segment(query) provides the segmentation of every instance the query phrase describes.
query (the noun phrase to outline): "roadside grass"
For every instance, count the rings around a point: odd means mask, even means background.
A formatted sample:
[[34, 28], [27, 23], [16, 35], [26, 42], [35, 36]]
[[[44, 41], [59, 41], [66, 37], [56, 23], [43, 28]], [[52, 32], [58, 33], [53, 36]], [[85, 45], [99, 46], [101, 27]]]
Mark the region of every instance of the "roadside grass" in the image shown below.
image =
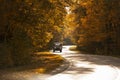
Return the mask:
[[111, 55], [109, 56], [115, 57], [120, 59], [120, 55]]
[[[110, 56], [118, 58], [120, 58], [120, 55], [116, 55], [112, 54], [114, 55], [110, 54], [112, 55], [99, 54], [91, 54], [94, 55], [101, 55], [106, 56]], [[69, 50], [74, 51], [79, 51], [76, 46], [73, 46], [69, 48]], [[91, 53], [83, 50], [79, 50], [84, 54], [88, 54]]]
[[33, 59], [32, 63], [38, 64], [36, 68], [32, 69], [32, 71], [36, 73], [40, 73], [44, 74], [45, 73], [49, 73], [60, 66], [64, 61], [64, 57], [63, 59], [60, 55], [49, 53], [51, 52], [38, 52], [34, 54], [33, 55]]
[[73, 46], [69, 48], [69, 50], [74, 51], [78, 51], [76, 46]]

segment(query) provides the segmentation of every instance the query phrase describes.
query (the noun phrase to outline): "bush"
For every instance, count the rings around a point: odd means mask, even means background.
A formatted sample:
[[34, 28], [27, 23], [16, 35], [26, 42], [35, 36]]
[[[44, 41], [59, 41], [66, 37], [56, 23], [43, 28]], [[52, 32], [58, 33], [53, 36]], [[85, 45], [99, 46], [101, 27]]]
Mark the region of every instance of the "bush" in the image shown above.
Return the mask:
[[20, 65], [29, 63], [29, 62], [31, 59], [31, 53], [33, 52], [32, 45], [31, 41], [29, 40], [31, 40], [28, 36], [25, 31], [19, 31], [21, 30], [17, 31], [16, 32], [13, 36], [13, 37], [10, 41], [11, 53], [14, 63], [14, 65]]
[[13, 62], [11, 54], [11, 50], [10, 46], [9, 46], [5, 43], [1, 43], [0, 46], [0, 68], [10, 67], [13, 66], [14, 62]]

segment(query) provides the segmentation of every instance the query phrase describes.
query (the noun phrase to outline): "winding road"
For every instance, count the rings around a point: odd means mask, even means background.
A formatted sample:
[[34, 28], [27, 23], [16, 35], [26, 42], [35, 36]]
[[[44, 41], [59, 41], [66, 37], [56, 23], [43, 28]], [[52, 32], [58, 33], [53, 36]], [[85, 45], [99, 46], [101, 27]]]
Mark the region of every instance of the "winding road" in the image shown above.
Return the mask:
[[[9, 70], [0, 70], [0, 80], [120, 80], [120, 59], [114, 57], [106, 56], [91, 55], [87, 54], [80, 54], [84, 52], [76, 51], [71, 51], [68, 49], [72, 46], [63, 46], [63, 51], [62, 53], [56, 52], [52, 54], [58, 54], [62, 56], [68, 61], [69, 61], [69, 66], [70, 67], [65, 68], [64, 72], [63, 69], [66, 66], [62, 65], [64, 66], [60, 68], [58, 68], [54, 71], [58, 71], [62, 70], [62, 72], [55, 74], [41, 74], [33, 73], [30, 71], [21, 71], [11, 70], [13, 71]], [[67, 66], [68, 66], [68, 65], [64, 64]]]
[[50, 80], [120, 80], [120, 59], [114, 58], [115, 57], [105, 56], [92, 55], [86, 54], [80, 54], [84, 52], [76, 51], [71, 51], [68, 49], [72, 46], [64, 46], [63, 52], [62, 54], [60, 53], [54, 53], [57, 54], [61, 55], [65, 58], [71, 63], [68, 69], [61, 73], [56, 75], [49, 78], [47, 79]]

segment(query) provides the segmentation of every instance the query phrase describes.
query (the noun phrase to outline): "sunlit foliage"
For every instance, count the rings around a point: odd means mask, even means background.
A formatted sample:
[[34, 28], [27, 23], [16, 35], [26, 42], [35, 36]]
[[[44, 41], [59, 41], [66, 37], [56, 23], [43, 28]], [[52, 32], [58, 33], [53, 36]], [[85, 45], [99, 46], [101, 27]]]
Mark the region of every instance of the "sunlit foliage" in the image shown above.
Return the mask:
[[[119, 54], [120, 50], [120, 36], [119, 38], [120, 30], [120, 9], [120, 4], [119, 0], [73, 0], [74, 3], [71, 7], [71, 11], [72, 11], [71, 15], [75, 16], [75, 20], [74, 18], [73, 21], [76, 25], [73, 34], [74, 32], [73, 38], [76, 43], [77, 44], [79, 48], [83, 48], [87, 50], [88, 51], [92, 51], [92, 53], [105, 54]], [[73, 27], [73, 25], [71, 26], [70, 25], [73, 24], [73, 23], [69, 23], [69, 25], [67, 26], [72, 27]], [[68, 21], [69, 22], [69, 19]]]

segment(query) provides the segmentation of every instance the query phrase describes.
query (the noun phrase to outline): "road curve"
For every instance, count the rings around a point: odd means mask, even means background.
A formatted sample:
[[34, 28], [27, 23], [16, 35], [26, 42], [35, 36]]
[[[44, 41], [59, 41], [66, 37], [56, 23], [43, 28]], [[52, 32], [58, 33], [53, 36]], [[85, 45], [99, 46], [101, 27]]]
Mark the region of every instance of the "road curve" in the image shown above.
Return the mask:
[[[120, 80], [120, 59], [108, 56], [101, 56], [95, 55], [83, 54], [83, 52], [77, 51], [71, 51], [68, 49], [72, 46], [63, 46], [63, 51], [62, 53], [58, 52], [53, 53], [56, 54], [58, 54], [62, 56], [70, 63], [68, 68], [62, 72], [55, 75], [51, 74], [43, 74], [33, 73], [32, 71], [10, 70], [0, 70], [0, 80]], [[58, 68], [58, 71], [63, 70], [63, 68]]]
[[63, 53], [59, 53], [59, 52], [53, 54], [57, 54], [61, 55], [69, 61], [70, 61], [71, 64], [69, 68], [63, 72], [54, 76], [50, 77], [47, 79], [45, 80], [120, 80], [120, 59], [114, 58], [115, 57], [105, 56], [92, 55], [84, 54], [80, 54], [84, 52], [76, 51], [71, 51], [68, 49], [72, 46], [64, 46], [63, 51]]

